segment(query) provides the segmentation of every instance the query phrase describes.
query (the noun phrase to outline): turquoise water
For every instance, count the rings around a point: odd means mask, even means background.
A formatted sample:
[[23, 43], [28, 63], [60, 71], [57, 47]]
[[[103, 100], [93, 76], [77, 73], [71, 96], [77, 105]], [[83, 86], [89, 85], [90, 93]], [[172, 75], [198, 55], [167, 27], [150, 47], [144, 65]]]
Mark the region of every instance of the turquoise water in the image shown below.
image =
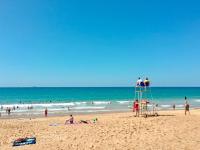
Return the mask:
[[[129, 110], [132, 104], [132, 100], [136, 98], [135, 92], [135, 88], [131, 87], [98, 87], [100, 88], [93, 87], [88, 88], [0, 88], [0, 103], [3, 107], [2, 112], [7, 107], [19, 106], [18, 112], [27, 112], [26, 108], [29, 106], [33, 106], [34, 110], [39, 112], [47, 107], [52, 113], [55, 112], [67, 111], [82, 112], [108, 111], [117, 110], [121, 111]], [[152, 87], [150, 92], [143, 94], [144, 99], [149, 99], [153, 102], [158, 103], [161, 109], [170, 109], [173, 104], [177, 104], [177, 108], [182, 108], [184, 103], [184, 97], [187, 96], [190, 103], [192, 107], [200, 107], [200, 88], [196, 87]]]

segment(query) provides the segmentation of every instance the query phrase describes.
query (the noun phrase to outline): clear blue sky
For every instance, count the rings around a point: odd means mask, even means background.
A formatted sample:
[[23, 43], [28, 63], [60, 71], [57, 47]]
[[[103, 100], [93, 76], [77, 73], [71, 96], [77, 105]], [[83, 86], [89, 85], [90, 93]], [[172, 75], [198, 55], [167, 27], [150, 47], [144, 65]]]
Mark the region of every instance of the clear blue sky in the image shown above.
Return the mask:
[[144, 77], [148, 76], [153, 82], [153, 86], [200, 86], [200, 2], [197, 0], [169, 0], [165, 1], [161, 0], [101, 0], [99, 1], [93, 0], [12, 0], [0, 0], [0, 86], [131, 86], [139, 76]]

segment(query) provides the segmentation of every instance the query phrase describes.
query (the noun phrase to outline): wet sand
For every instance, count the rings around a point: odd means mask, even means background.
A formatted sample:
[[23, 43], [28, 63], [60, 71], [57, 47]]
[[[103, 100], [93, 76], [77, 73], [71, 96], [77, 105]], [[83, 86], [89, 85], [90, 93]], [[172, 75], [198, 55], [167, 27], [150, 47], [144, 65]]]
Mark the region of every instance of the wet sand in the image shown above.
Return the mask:
[[[33, 145], [22, 146], [14, 149], [27, 150], [42, 150], [46, 149], [53, 150], [86, 150], [90, 149], [103, 150], [142, 150], [189, 150], [200, 149], [200, 110], [192, 110], [191, 115], [185, 116], [183, 109], [178, 111], [165, 111], [159, 112], [159, 116], [146, 118], [142, 117], [136, 118], [132, 112], [124, 113], [95, 114], [79, 115], [75, 115], [74, 117], [76, 121], [83, 119], [85, 120], [94, 118], [98, 118], [99, 121], [95, 124], [86, 124], [64, 125], [64, 123], [68, 116], [63, 116], [43, 118], [27, 119], [29, 118], [7, 119], [0, 119], [0, 150], [7, 150], [13, 149], [11, 142], [15, 139], [22, 137], [30, 137], [35, 136], [37, 139], [37, 143]], [[50, 124], [56, 124], [59, 126], [50, 126]]]

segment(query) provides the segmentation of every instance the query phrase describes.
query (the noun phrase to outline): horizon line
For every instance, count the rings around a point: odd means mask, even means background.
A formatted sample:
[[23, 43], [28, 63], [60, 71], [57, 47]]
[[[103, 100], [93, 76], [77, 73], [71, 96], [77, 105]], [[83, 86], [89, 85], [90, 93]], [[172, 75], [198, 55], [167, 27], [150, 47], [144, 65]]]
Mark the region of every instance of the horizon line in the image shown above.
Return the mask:
[[[130, 87], [135, 88], [135, 86], [134, 86], [0, 86], [0, 88], [132, 88]], [[200, 86], [149, 86], [153, 88], [159, 87], [174, 88], [200, 88]]]

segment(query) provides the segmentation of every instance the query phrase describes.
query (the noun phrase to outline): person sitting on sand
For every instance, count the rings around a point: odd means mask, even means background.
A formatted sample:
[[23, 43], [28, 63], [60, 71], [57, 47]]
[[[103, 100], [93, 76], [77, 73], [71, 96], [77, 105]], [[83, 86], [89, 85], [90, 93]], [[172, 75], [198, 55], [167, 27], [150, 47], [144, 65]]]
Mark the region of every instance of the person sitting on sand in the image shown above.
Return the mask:
[[74, 124], [74, 119], [72, 115], [70, 115], [70, 117], [67, 121], [66, 119], [65, 125], [68, 124]]
[[185, 115], [187, 115], [187, 112], [190, 114], [189, 108], [190, 106], [187, 100], [185, 100]]

